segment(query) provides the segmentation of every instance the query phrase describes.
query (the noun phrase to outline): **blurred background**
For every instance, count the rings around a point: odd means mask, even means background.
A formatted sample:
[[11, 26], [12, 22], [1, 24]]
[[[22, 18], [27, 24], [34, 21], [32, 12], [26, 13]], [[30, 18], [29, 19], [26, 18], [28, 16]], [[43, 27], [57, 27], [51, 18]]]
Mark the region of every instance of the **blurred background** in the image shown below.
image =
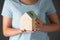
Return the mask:
[[[60, 40], [60, 31], [51, 33], [48, 34], [50, 38], [50, 40]], [[60, 19], [60, 0], [53, 0], [53, 2], [57, 11], [58, 17], [59, 15], [59, 21]], [[2, 16], [0, 14], [0, 36], [0, 40], [8, 40], [8, 38], [4, 37], [2, 31]], [[1, 14], [4, 2], [4, 0], [0, 0], [0, 13]]]

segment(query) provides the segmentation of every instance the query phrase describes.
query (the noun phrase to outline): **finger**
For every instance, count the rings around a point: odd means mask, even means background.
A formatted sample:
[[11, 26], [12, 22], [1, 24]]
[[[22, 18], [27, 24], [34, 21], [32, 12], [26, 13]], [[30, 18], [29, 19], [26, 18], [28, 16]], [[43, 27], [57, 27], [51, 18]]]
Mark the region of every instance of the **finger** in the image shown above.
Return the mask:
[[24, 29], [20, 31], [25, 32], [27, 31]]
[[36, 18], [36, 21], [41, 22], [43, 22], [38, 18]]
[[35, 32], [36, 32], [36, 28], [35, 30], [32, 31]]
[[36, 21], [40, 19], [38, 18], [36, 18]]
[[36, 31], [40, 29], [40, 24], [37, 23], [36, 26]]
[[37, 17], [35, 21], [39, 20], [38, 19]]
[[26, 30], [26, 32], [35, 32], [31, 30], [30, 30]]
[[40, 27], [39, 26], [41, 25], [37, 23], [36, 22], [36, 26]]
[[41, 23], [40, 20], [35, 21], [39, 24]]

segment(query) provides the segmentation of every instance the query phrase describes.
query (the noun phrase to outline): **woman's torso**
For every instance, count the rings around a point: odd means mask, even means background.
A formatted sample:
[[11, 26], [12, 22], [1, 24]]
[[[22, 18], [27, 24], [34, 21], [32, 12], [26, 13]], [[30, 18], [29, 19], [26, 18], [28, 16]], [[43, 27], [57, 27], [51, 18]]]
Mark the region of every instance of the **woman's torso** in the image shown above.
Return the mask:
[[[38, 2], [36, 4], [32, 5], [25, 5], [20, 2], [18, 1], [20, 0], [9, 0], [10, 6], [10, 8], [12, 12], [13, 17], [12, 18], [12, 28], [19, 29], [20, 29], [20, 19], [21, 17], [25, 12], [33, 10], [37, 16], [41, 19], [44, 24], [46, 24], [46, 12], [48, 8], [46, 2], [45, 4], [44, 0], [38, 0]], [[33, 33], [29, 32], [31, 33], [24, 33], [13, 36], [10, 37], [9, 40], [49, 40], [49, 38], [47, 34], [47, 32], [39, 31], [37, 31]]]

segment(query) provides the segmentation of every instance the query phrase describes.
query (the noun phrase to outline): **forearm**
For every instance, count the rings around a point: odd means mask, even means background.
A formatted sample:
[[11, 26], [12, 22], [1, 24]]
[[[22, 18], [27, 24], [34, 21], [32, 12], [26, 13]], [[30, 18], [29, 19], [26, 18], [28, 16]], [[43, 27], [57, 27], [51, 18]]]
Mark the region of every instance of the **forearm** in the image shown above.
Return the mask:
[[22, 33], [22, 31], [17, 29], [10, 28], [6, 28], [8, 29], [3, 30], [4, 37], [5, 35], [7, 37], [16, 35]]
[[48, 32], [52, 32], [59, 31], [60, 28], [58, 24], [44, 24], [42, 31]]

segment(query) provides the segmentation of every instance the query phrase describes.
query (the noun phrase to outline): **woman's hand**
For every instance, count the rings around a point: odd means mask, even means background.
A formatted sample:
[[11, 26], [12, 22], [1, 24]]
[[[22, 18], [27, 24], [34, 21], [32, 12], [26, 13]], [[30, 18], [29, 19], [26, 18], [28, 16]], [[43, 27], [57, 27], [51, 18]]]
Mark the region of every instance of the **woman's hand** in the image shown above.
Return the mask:
[[39, 30], [43, 30], [43, 25], [42, 21], [38, 18], [36, 18], [36, 22], [37, 28], [36, 26], [36, 31]]
[[32, 32], [32, 33], [36, 31], [34, 30], [21, 30], [20, 29], [21, 33], [28, 32], [26, 33]]
[[25, 29], [21, 30], [20, 28], [19, 32], [20, 30], [20, 33], [26, 32], [26, 30]]
[[34, 21], [36, 21], [36, 26], [37, 24], [36, 30], [26, 30], [26, 32], [35, 32], [39, 30], [43, 30], [43, 25], [42, 21], [38, 18]]

